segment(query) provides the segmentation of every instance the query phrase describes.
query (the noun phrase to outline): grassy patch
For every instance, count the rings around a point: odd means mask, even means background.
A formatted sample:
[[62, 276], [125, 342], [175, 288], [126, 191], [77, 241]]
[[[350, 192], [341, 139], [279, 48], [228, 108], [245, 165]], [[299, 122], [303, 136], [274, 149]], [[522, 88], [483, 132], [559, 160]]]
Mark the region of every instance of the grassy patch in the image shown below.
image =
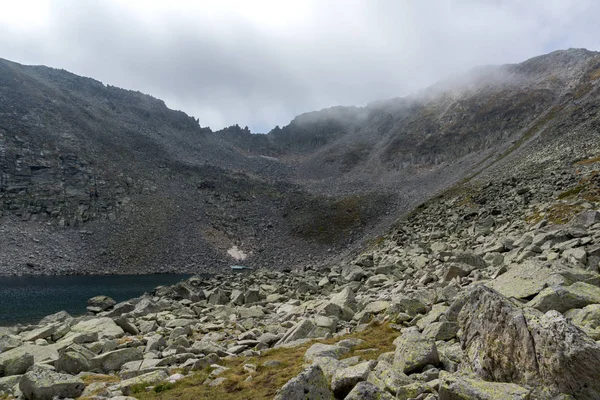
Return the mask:
[[546, 219], [550, 224], [561, 225], [570, 221], [574, 216], [583, 211], [583, 206], [576, 204], [564, 203], [556, 203], [550, 206], [543, 214], [540, 212], [536, 212], [526, 217], [525, 219], [528, 223], [535, 224], [539, 222], [543, 219]]
[[[240, 357], [224, 361], [222, 365], [231, 368], [219, 376], [227, 379], [223, 384], [217, 387], [210, 387], [203, 384], [211, 371], [202, 371], [185, 378], [171, 386], [163, 387], [158, 390], [145, 391], [145, 387], [134, 396], [141, 400], [167, 400], [171, 399], [186, 400], [200, 400], [204, 399], [219, 400], [253, 400], [272, 399], [280, 388], [289, 380], [301, 372], [304, 366], [304, 355], [307, 349], [314, 343], [318, 342], [332, 344], [346, 338], [360, 338], [365, 342], [344, 357], [359, 355], [365, 360], [377, 358], [380, 354], [394, 350], [393, 341], [399, 334], [386, 323], [372, 325], [365, 330], [340, 337], [324, 340], [319, 340], [292, 348], [281, 348], [269, 350], [257, 357], [244, 358]], [[250, 374], [243, 368], [245, 364], [254, 364], [257, 368], [256, 373]], [[276, 360], [280, 365], [273, 367], [264, 367], [263, 363]], [[376, 349], [375, 351], [364, 353], [359, 352], [366, 349]], [[246, 383], [246, 379], [252, 375], [252, 380]]]
[[581, 160], [576, 163], [578, 165], [587, 165], [596, 163], [600, 162], [600, 156], [589, 159]]
[[82, 377], [82, 379], [86, 386], [91, 385], [89, 384], [99, 382], [108, 383], [115, 383], [120, 382], [120, 378], [118, 376], [112, 375], [96, 374], [92, 374], [90, 375], [86, 375]]

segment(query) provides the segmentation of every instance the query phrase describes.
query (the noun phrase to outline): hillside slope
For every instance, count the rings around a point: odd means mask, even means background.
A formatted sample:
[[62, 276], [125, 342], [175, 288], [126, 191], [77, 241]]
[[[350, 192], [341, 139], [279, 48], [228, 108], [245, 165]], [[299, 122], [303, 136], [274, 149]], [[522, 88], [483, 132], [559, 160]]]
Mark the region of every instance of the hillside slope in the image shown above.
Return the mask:
[[480, 181], [518, 174], [520, 168], [538, 168], [596, 154], [599, 147], [597, 107], [600, 87], [600, 55], [586, 50], [559, 51], [514, 65], [481, 68], [408, 97], [372, 103], [365, 107], [338, 107], [297, 116], [289, 125], [264, 135], [254, 135], [236, 126], [215, 133], [182, 112], [169, 110], [162, 101], [136, 92], [119, 89], [63, 71], [0, 61], [0, 249], [0, 274], [199, 271], [215, 269], [236, 261], [226, 253], [235, 245], [249, 256], [245, 264], [283, 269], [301, 265], [330, 263], [352, 254], [390, 226], [397, 217], [444, 190], [477, 174]]

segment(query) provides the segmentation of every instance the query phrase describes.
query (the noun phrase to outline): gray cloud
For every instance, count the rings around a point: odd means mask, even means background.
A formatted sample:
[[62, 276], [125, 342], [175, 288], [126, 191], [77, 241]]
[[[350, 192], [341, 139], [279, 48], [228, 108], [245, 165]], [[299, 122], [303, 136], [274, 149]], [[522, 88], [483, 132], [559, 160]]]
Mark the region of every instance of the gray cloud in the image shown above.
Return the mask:
[[300, 113], [334, 105], [363, 105], [370, 101], [407, 94], [449, 76], [479, 65], [515, 62], [560, 48], [583, 47], [600, 50], [599, 3], [592, 0], [575, 2], [542, 0], [520, 1], [482, 1], [468, 0], [446, 1], [345, 0], [284, 2], [271, 0], [202, 2], [180, 0], [168, 2], [79, 0], [38, 0], [12, 6], [0, 18], [0, 57], [29, 64], [44, 64], [98, 79], [109, 84], [141, 91], [163, 99], [171, 107], [200, 118], [200, 123], [217, 129], [235, 123], [249, 126], [255, 131], [265, 131], [277, 124], [282, 125]]

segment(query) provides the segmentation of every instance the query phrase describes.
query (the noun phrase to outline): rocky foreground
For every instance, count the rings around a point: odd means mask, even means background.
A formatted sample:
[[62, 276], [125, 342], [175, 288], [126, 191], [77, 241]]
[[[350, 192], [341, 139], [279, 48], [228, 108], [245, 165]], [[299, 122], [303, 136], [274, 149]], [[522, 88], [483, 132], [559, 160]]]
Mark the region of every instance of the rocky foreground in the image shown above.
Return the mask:
[[131, 396], [143, 399], [225, 399], [270, 398], [281, 399], [600, 399], [600, 212], [598, 208], [597, 158], [577, 165], [579, 175], [567, 174], [528, 176], [526, 186], [514, 179], [469, 189], [424, 205], [355, 260], [323, 270], [301, 269], [288, 273], [264, 270], [205, 278], [196, 277], [119, 304], [104, 295], [90, 299], [87, 316], [73, 317], [64, 312], [48, 316], [35, 325], [0, 328], [0, 398], [47, 399], [59, 398], [122, 399]]

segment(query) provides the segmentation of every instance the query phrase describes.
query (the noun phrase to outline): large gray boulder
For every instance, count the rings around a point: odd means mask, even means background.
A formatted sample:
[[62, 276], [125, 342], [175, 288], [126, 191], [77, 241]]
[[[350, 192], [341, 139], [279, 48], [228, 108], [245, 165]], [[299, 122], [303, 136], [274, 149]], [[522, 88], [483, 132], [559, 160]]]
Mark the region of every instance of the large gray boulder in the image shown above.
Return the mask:
[[353, 366], [337, 370], [332, 377], [331, 386], [334, 393], [337, 398], [344, 398], [359, 382], [366, 381], [371, 371], [375, 366], [376, 362], [372, 361], [368, 361]]
[[379, 388], [375, 385], [371, 383], [366, 381], [362, 381], [357, 384], [348, 394], [343, 400], [392, 400], [395, 398], [391, 394]]
[[569, 286], [554, 286], [546, 288], [540, 292], [537, 296], [528, 303], [528, 306], [535, 308], [543, 312], [551, 310], [555, 310], [563, 313], [569, 309], [578, 308], [582, 308], [591, 304], [600, 304], [600, 288], [590, 284], [582, 282], [577, 282]]
[[329, 384], [323, 372], [320, 367], [316, 365], [312, 365], [286, 383], [277, 393], [273, 400], [333, 400], [333, 394], [330, 389]]
[[30, 400], [51, 400], [56, 397], [61, 398], [76, 398], [80, 396], [84, 390], [85, 384], [80, 378], [65, 374], [55, 372], [47, 368], [38, 366], [34, 366], [22, 377], [19, 383], [19, 387], [25, 399]]
[[111, 318], [105, 317], [94, 318], [77, 323], [71, 327], [71, 333], [67, 335], [67, 337], [76, 333], [97, 333], [99, 338], [113, 339], [124, 336], [125, 332]]
[[565, 282], [565, 278], [554, 268], [548, 268], [538, 261], [527, 261], [522, 264], [518, 264], [510, 266], [507, 272], [486, 284], [489, 287], [495, 290], [506, 297], [525, 298], [530, 298], [540, 292], [546, 287], [552, 285], [561, 284]]
[[350, 349], [346, 347], [337, 345], [330, 345], [326, 344], [316, 343], [309, 348], [306, 352], [304, 356], [305, 361], [310, 362], [317, 358], [324, 357], [330, 357], [338, 359], [344, 354], [349, 353]]
[[276, 345], [281, 345], [298, 340], [308, 338], [315, 326], [309, 319], [302, 319], [295, 325], [288, 330], [283, 337], [279, 341]]
[[417, 328], [409, 328], [400, 337], [395, 340], [396, 348], [394, 359], [394, 367], [405, 373], [417, 372], [427, 365], [433, 365], [435, 366], [439, 364], [439, 357], [436, 345], [434, 340], [420, 333]]
[[87, 310], [92, 312], [97, 313], [104, 311], [112, 307], [116, 304], [115, 300], [105, 295], [101, 295], [90, 298], [87, 302], [88, 305]]
[[162, 370], [156, 370], [139, 376], [127, 379], [122, 381], [118, 386], [124, 395], [128, 396], [132, 394], [132, 388], [139, 385], [144, 384], [148, 386], [156, 384], [167, 380], [169, 376], [166, 371]]
[[486, 381], [512, 383], [532, 386], [549, 398], [560, 393], [567, 393], [579, 399], [597, 399], [600, 392], [600, 345], [570, 323], [560, 313], [553, 311], [544, 314], [532, 308], [524, 307], [507, 299], [493, 290], [481, 285], [477, 285], [456, 299], [446, 314], [449, 320], [456, 319], [461, 330], [460, 341], [464, 351], [463, 369], [471, 371]]
[[98, 355], [92, 359], [92, 366], [105, 372], [118, 371], [126, 363], [132, 361], [140, 360], [144, 357], [142, 351], [138, 348], [123, 348]]
[[442, 371], [440, 375], [439, 400], [526, 400], [530, 399], [531, 390], [515, 384], [490, 382], [466, 377], [458, 376]]
[[92, 364], [91, 360], [95, 357], [94, 353], [88, 349], [78, 344], [74, 344], [62, 351], [58, 359], [55, 363], [56, 371], [68, 373], [74, 375], [84, 371], [88, 371], [92, 369]]
[[34, 356], [29, 353], [23, 353], [21, 354], [15, 354], [11, 357], [8, 357], [0, 361], [0, 376], [4, 375], [5, 376], [20, 375], [25, 373], [29, 367], [31, 367], [34, 363]]

